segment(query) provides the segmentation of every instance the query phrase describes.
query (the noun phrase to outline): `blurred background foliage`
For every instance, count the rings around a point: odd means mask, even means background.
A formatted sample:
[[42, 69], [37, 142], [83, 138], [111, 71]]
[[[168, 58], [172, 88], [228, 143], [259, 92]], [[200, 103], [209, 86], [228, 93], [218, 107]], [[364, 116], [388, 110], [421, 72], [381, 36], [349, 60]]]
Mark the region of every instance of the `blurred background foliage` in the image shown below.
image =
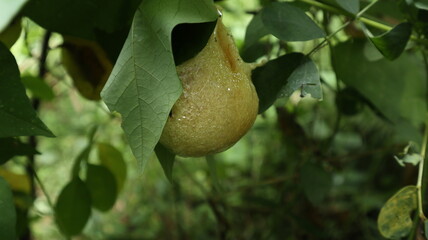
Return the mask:
[[[127, 165], [127, 178], [113, 209], [105, 213], [94, 210], [84, 232], [74, 239], [276, 239], [381, 239], [376, 223], [380, 208], [400, 187], [416, 183], [417, 171], [413, 165], [400, 166], [394, 158], [408, 144], [409, 134], [406, 127], [400, 128], [390, 122], [359, 92], [337, 80], [331, 64], [330, 47], [324, 47], [311, 57], [321, 73], [324, 100], [319, 101], [306, 97], [301, 99], [298, 93], [279, 101], [258, 117], [251, 131], [233, 147], [225, 152], [203, 159], [176, 158], [172, 185], [168, 181], [154, 155], [142, 175], [123, 134], [118, 117], [110, 114], [102, 102], [89, 101], [80, 96], [60, 62], [61, 35], [53, 33], [49, 45], [51, 49], [47, 62], [48, 73], [45, 80], [52, 90], [55, 98], [43, 101], [39, 114], [45, 123], [57, 135], [55, 139], [39, 138], [37, 162], [37, 173], [51, 199], [56, 199], [68, 180], [73, 161], [86, 146], [90, 129], [97, 126], [94, 142], [108, 143], [120, 151]], [[219, 3], [223, 10], [224, 22], [231, 30], [245, 59], [263, 61], [259, 53], [244, 48], [245, 30], [253, 15], [266, 1], [230, 0]], [[44, 30], [25, 17], [22, 22], [23, 31], [19, 40], [12, 48], [22, 75], [35, 76]], [[42, 190], [37, 188], [37, 198], [30, 213], [30, 224], [35, 239], [63, 239], [56, 226], [52, 211]], [[347, 19], [342, 16], [331, 16], [329, 22], [323, 22], [325, 12], [311, 8], [309, 12], [314, 20], [331, 32], [338, 28]], [[399, 12], [388, 0], [386, 4], [372, 8], [370, 14], [379, 18], [385, 14], [391, 22], [402, 20]], [[272, 58], [282, 53], [281, 42], [271, 36], [264, 37], [267, 58]], [[287, 43], [287, 50], [307, 53], [315, 47], [319, 41]], [[332, 41], [337, 42], [359, 37], [361, 30], [351, 24], [345, 31], [336, 35]], [[16, 174], [23, 174], [24, 157], [15, 157], [5, 168]], [[25, 186], [29, 180], [22, 175], [17, 176], [15, 183], [24, 185], [22, 192], [29, 191]], [[96, 147], [90, 152], [89, 161], [97, 164], [99, 160]], [[29, 201], [18, 197], [15, 204], [24, 208]]]

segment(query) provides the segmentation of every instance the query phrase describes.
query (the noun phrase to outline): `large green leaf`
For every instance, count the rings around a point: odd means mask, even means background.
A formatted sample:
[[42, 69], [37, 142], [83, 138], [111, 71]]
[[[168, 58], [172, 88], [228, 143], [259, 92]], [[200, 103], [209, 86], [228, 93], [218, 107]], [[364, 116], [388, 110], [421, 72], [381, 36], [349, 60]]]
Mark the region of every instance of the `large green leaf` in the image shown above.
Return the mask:
[[245, 39], [245, 47], [249, 47], [253, 45], [262, 37], [268, 34], [269, 34], [269, 32], [265, 26], [264, 26], [261, 13], [255, 15], [254, 16], [248, 25], [246, 30]]
[[417, 190], [416, 186], [406, 186], [399, 191], [393, 196], [388, 200], [382, 208], [378, 217], [378, 228], [380, 232], [385, 238], [392, 239], [400, 239], [408, 235], [412, 228], [412, 218], [411, 214], [413, 210], [417, 209]]
[[268, 109], [278, 98], [289, 97], [295, 91], [300, 89], [303, 97], [306, 93], [310, 93], [313, 98], [322, 99], [322, 92], [320, 82], [320, 77], [317, 69], [314, 63], [306, 56], [300, 53], [290, 53], [269, 62], [261, 67], [255, 69], [252, 74], [252, 79], [259, 97], [259, 113], [261, 113]]
[[175, 159], [175, 155], [162, 145], [163, 144], [158, 143], [155, 148], [155, 152], [158, 159], [161, 165], [166, 176], [170, 182], [171, 183], [173, 183], [172, 175], [173, 173], [173, 167]]
[[338, 5], [345, 10], [350, 13], [354, 14], [354, 15], [358, 13], [360, 8], [360, 1], [358, 0], [335, 0]]
[[27, 155], [36, 154], [38, 153], [30, 144], [26, 143], [22, 143], [19, 139], [11, 138], [0, 138], [0, 164], [4, 163], [10, 159], [15, 156], [22, 156]]
[[5, 240], [16, 240], [15, 234], [16, 230], [16, 214], [14, 205], [12, 192], [7, 182], [1, 177], [0, 178], [0, 234], [0, 239]]
[[285, 41], [305, 41], [324, 37], [325, 35], [322, 29], [315, 24], [312, 19], [307, 16], [304, 11], [297, 7], [292, 4], [284, 2], [274, 2], [263, 9], [261, 13], [263, 22], [264, 25], [269, 32], [278, 38]]
[[90, 193], [87, 187], [84, 182], [77, 177], [74, 177], [63, 189], [60, 194], [56, 203], [55, 208], [55, 218], [60, 230], [67, 236], [71, 236], [79, 234], [85, 226], [90, 216], [91, 212], [91, 198]]
[[71, 35], [85, 38], [94, 39], [96, 34], [100, 31], [111, 32], [120, 29], [129, 24], [135, 11], [141, 0], [133, 0], [129, 1], [115, 0], [106, 1], [102, 0], [64, 0], [60, 1], [54, 0], [33, 0], [26, 5], [23, 12], [27, 16], [46, 29], [67, 35]]
[[214, 21], [218, 16], [217, 10], [211, 1], [207, 0], [194, 1], [190, 0], [144, 0], [140, 6], [134, 18], [129, 35], [108, 81], [101, 94], [102, 98], [111, 111], [117, 111], [122, 115], [122, 125], [132, 150], [142, 168], [151, 155], [159, 139], [171, 108], [181, 94], [182, 90], [181, 84], [177, 75], [171, 49], [171, 32], [176, 25], [183, 23], [196, 23]]
[[37, 135], [41, 135], [51, 137], [55, 137], [52, 133], [37, 116], [36, 113], [32, 107], [28, 98], [25, 93], [25, 89], [20, 80], [20, 75], [18, 67], [13, 56], [5, 46], [0, 42], [0, 122], [0, 137], [28, 136]]
[[1, 11], [0, 18], [0, 33], [11, 23], [13, 19], [19, 12], [24, 5], [28, 0], [0, 0], [0, 7]]
[[404, 50], [408, 41], [410, 38], [412, 30], [412, 24], [405, 22], [399, 24], [389, 31], [379, 36], [373, 37], [366, 27], [365, 29], [365, 33], [378, 50], [382, 53], [383, 56], [390, 60], [394, 60], [399, 57]]
[[98, 146], [98, 156], [100, 161], [102, 165], [109, 169], [113, 174], [116, 179], [117, 187], [119, 193], [123, 187], [126, 180], [127, 174], [127, 168], [121, 152], [111, 145], [106, 143], [98, 143], [97, 148]]
[[117, 197], [117, 185], [115, 177], [111, 171], [107, 168], [103, 166], [99, 166], [91, 164], [88, 164], [86, 181], [85, 181], [91, 196], [92, 206], [97, 209], [101, 211], [107, 211], [113, 207]]
[[333, 48], [333, 64], [337, 77], [349, 86], [354, 88], [374, 105], [386, 117], [395, 124], [400, 124], [404, 122], [409, 122], [416, 126], [418, 126], [425, 121], [426, 114], [425, 87], [425, 73], [422, 62], [419, 56], [413, 53], [403, 53], [401, 57], [392, 62], [385, 59], [381, 59], [376, 61], [368, 61], [364, 53], [365, 44], [370, 44], [365, 41], [359, 40], [355, 40], [339, 44]]

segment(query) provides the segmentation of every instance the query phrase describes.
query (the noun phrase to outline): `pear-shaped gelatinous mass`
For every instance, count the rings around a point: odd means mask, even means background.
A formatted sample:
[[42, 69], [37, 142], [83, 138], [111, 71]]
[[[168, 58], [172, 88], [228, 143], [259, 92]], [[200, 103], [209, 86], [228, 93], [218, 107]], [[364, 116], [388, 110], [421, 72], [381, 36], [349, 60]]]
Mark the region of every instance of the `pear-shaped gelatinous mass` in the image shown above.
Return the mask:
[[258, 110], [258, 97], [251, 79], [251, 65], [242, 61], [232, 37], [223, 24], [219, 19], [215, 30], [204, 49], [193, 58], [178, 66], [177, 71], [183, 87], [183, 93], [173, 107], [161, 137], [160, 142], [174, 153], [181, 156], [196, 157], [203, 156], [223, 151], [235, 144], [252, 126], [256, 118]]

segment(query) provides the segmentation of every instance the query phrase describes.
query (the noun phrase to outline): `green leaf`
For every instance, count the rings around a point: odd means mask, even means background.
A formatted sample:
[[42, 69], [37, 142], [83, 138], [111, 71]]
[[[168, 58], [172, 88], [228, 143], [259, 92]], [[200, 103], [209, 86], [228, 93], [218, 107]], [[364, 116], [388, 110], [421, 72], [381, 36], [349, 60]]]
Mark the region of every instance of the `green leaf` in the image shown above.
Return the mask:
[[49, 30], [66, 35], [70, 35], [90, 39], [95, 39], [96, 34], [100, 31], [105, 32], [112, 32], [128, 26], [137, 7], [142, 0], [133, 0], [129, 1], [113, 0], [109, 1], [99, 0], [75, 0], [71, 1], [41, 0], [31, 1], [25, 6], [23, 11], [25, 15], [41, 26]]
[[416, 0], [412, 3], [414, 3], [415, 7], [419, 9], [428, 10], [428, 0]]
[[389, 31], [379, 36], [373, 37], [372, 36], [368, 29], [364, 27], [364, 31], [367, 36], [377, 49], [381, 52], [383, 56], [390, 60], [394, 60], [400, 56], [404, 50], [408, 41], [410, 38], [412, 30], [412, 24], [405, 22], [399, 24]]
[[91, 212], [91, 198], [90, 193], [87, 187], [84, 182], [77, 177], [75, 177], [63, 188], [58, 198], [54, 209], [56, 221], [61, 232], [68, 236], [73, 236], [78, 234], [82, 231], [86, 224], [90, 216]]
[[111, 75], [101, 94], [102, 98], [111, 111], [118, 111], [122, 116], [122, 125], [134, 155], [142, 169], [152, 154], [161, 134], [169, 113], [172, 107], [181, 94], [182, 90], [181, 84], [177, 75], [172, 54], [170, 38], [172, 30], [176, 25], [183, 23], [213, 22], [218, 16], [217, 10], [211, 1], [207, 0], [194, 1], [190, 0], [144, 0], [140, 6], [136, 14], [128, 37]]
[[10, 159], [15, 156], [23, 156], [27, 155], [38, 154], [38, 153], [30, 144], [26, 143], [22, 143], [19, 139], [11, 138], [0, 138], [0, 164], [4, 163]]
[[117, 185], [115, 177], [111, 171], [107, 168], [103, 166], [99, 166], [91, 164], [88, 164], [86, 183], [91, 196], [92, 206], [97, 209], [101, 211], [107, 211], [113, 207], [117, 197]]
[[162, 145], [163, 144], [158, 143], [155, 148], [155, 152], [158, 159], [161, 164], [162, 167], [164, 172], [170, 183], [173, 183], [172, 175], [173, 173], [173, 167], [175, 159], [175, 155]]
[[16, 240], [16, 215], [12, 192], [9, 187], [8, 183], [0, 176], [0, 233], [0, 239], [5, 240]]
[[399, 239], [408, 235], [411, 230], [413, 225], [412, 220], [411, 212], [417, 209], [417, 190], [416, 186], [406, 186], [399, 191], [393, 196], [388, 200], [382, 208], [378, 217], [378, 228], [380, 232], [385, 238], [394, 239]]
[[255, 15], [254, 16], [248, 25], [246, 30], [245, 39], [245, 47], [249, 47], [255, 44], [261, 38], [269, 33], [268, 29], [264, 26], [261, 13]]
[[303, 10], [288, 3], [284, 2], [274, 2], [263, 9], [261, 13], [262, 17], [263, 23], [267, 30], [276, 37], [282, 40], [287, 41], [305, 41], [324, 37], [325, 35], [322, 29], [315, 24], [312, 19], [307, 16]]
[[338, 5], [343, 9], [350, 13], [354, 14], [355, 16], [359, 11], [360, 7], [360, 3], [359, 0], [335, 0]]
[[224, 190], [221, 183], [219, 179], [218, 172], [218, 168], [217, 161], [213, 155], [209, 155], [207, 156], [206, 157], [206, 161], [208, 166], [208, 170], [210, 177], [212, 183], [217, 191], [221, 193], [225, 191]]
[[400, 158], [396, 156], [394, 156], [394, 159], [398, 162], [400, 166], [404, 167], [405, 165], [405, 163], [407, 163], [411, 164], [415, 166], [422, 160], [422, 156], [420, 154], [414, 153], [409, 153]]
[[0, 18], [0, 33], [11, 23], [13, 19], [19, 12], [24, 5], [28, 0], [12, 0], [14, 1], [8, 0], [10, 1], [0, 1], [0, 7], [1, 11]]
[[52, 133], [37, 116], [36, 113], [32, 107], [28, 98], [25, 93], [25, 89], [20, 80], [20, 75], [18, 67], [13, 56], [5, 46], [0, 42], [0, 125], [0, 137], [28, 136], [39, 135], [50, 137], [55, 137]]
[[371, 44], [364, 41], [355, 39], [350, 41], [336, 45], [332, 50], [333, 66], [338, 79], [342, 80], [345, 84], [354, 88], [367, 99], [387, 118], [395, 124], [401, 124], [405, 122], [409, 122], [417, 127], [425, 121], [426, 114], [425, 89], [425, 73], [423, 64], [419, 56], [413, 53], [404, 52], [401, 57], [392, 62], [385, 59], [381, 59], [377, 61], [369, 61], [365, 56], [363, 50], [366, 44]]
[[97, 130], [97, 126], [95, 124], [90, 130], [88, 134], [88, 143], [86, 147], [82, 149], [82, 150], [77, 156], [74, 161], [73, 166], [71, 170], [71, 175], [73, 178], [79, 176], [81, 166], [82, 162], [83, 162], [87, 163], [88, 161], [89, 155], [92, 149], [92, 147], [94, 143], [94, 137]]
[[289, 97], [295, 91], [300, 89], [303, 97], [306, 93], [310, 93], [312, 97], [320, 99], [322, 98], [322, 92], [320, 84], [320, 79], [318, 71], [314, 63], [307, 57], [300, 53], [290, 53], [273, 60], [262, 66], [255, 69], [252, 74], [252, 79], [259, 97], [259, 113], [261, 113], [268, 109], [278, 98]]
[[38, 77], [32, 76], [24, 76], [20, 78], [26, 89], [27, 89], [31, 92], [33, 96], [40, 99], [45, 101], [49, 101], [53, 99], [55, 96], [50, 86], [47, 85], [44, 80]]
[[97, 147], [98, 149], [98, 156], [100, 161], [102, 165], [109, 169], [114, 176], [116, 181], [118, 192], [120, 192], [123, 187], [126, 180], [127, 174], [127, 168], [121, 152], [111, 145], [106, 143], [98, 143]]
[[315, 205], [320, 204], [324, 200], [331, 188], [332, 184], [332, 176], [322, 168], [316, 164], [310, 163], [306, 163], [308, 164], [303, 165], [300, 174], [301, 182], [301, 186], [310, 202]]
[[21, 18], [19, 17], [17, 18], [16, 18], [2, 31], [0, 31], [0, 42], [2, 42], [6, 47], [10, 49], [15, 43], [18, 39], [20, 37], [22, 28], [21, 25]]

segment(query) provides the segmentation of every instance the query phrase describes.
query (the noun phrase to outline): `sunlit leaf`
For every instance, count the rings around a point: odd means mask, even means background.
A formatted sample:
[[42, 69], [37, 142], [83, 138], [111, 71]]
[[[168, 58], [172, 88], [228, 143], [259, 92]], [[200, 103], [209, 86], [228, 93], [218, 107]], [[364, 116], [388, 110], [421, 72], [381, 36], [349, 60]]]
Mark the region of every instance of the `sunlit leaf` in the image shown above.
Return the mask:
[[322, 29], [315, 24], [305, 13], [303, 10], [288, 3], [284, 2], [274, 2], [263, 9], [261, 13], [262, 15], [262, 20], [264, 25], [269, 32], [278, 38], [285, 41], [305, 41], [324, 37], [325, 35]]
[[112, 172], [107, 168], [103, 166], [99, 166], [91, 164], [88, 164], [87, 173], [86, 184], [91, 196], [92, 206], [97, 209], [101, 211], [107, 211], [113, 207], [117, 197], [117, 185], [116, 180]]
[[388, 200], [382, 208], [378, 217], [378, 228], [381, 234], [385, 237], [389, 239], [399, 239], [403, 237], [407, 236], [412, 228], [412, 218], [411, 214], [413, 210], [417, 209], [417, 188], [414, 186], [406, 186], [399, 191], [393, 196]]
[[303, 96], [309, 93], [313, 98], [322, 99], [322, 92], [320, 84], [320, 77], [317, 69], [314, 63], [307, 57], [300, 53], [290, 53], [269, 62], [263, 66], [256, 68], [252, 74], [252, 79], [259, 97], [259, 113], [261, 113], [268, 109], [278, 98], [289, 97], [295, 90], [300, 90]]
[[85, 226], [90, 216], [91, 212], [91, 198], [90, 193], [87, 187], [84, 182], [77, 177], [74, 177], [62, 190], [57, 200], [55, 207], [55, 218], [60, 230], [67, 236], [71, 236], [79, 234]]
[[373, 37], [367, 28], [364, 28], [364, 31], [370, 40], [375, 46], [386, 58], [390, 60], [394, 60], [399, 57], [404, 50], [409, 39], [412, 31], [412, 24], [404, 22], [399, 24], [389, 31], [379, 36]]
[[213, 21], [219, 16], [212, 2], [208, 0], [195, 1], [189, 0], [147, 0], [142, 2], [134, 18], [130, 33], [108, 81], [101, 94], [102, 98], [111, 111], [118, 111], [122, 117], [122, 125], [132, 150], [143, 170], [159, 139], [171, 108], [181, 94], [182, 90], [180, 81], [177, 75], [173, 59], [170, 39], [172, 30], [177, 25], [183, 23], [196, 23]]
[[155, 148], [155, 152], [158, 159], [161, 164], [161, 165], [166, 176], [171, 183], [173, 182], [172, 177], [174, 161], [175, 161], [175, 154], [174, 154], [164, 147], [162, 144], [158, 143]]
[[0, 176], [0, 233], [0, 239], [5, 240], [15, 240], [16, 238], [15, 234], [16, 228], [15, 230], [16, 222], [16, 214], [13, 199], [12, 193], [7, 182]]
[[6, 1], [2, 0], [0, 3], [1, 14], [0, 15], [0, 33], [8, 26], [13, 19], [19, 12], [28, 0], [20, 0]]
[[0, 125], [0, 137], [28, 136], [39, 135], [51, 137], [55, 137], [52, 133], [37, 116], [36, 113], [32, 107], [28, 98], [25, 93], [25, 89], [20, 80], [20, 75], [19, 70], [13, 55], [9, 51], [1, 42], [0, 44]]
[[127, 167], [121, 152], [113, 146], [109, 144], [105, 143], [98, 143], [97, 148], [98, 146], [98, 156], [100, 161], [102, 165], [109, 169], [114, 176], [116, 180], [118, 192], [120, 192], [123, 187], [126, 180], [127, 174]]

